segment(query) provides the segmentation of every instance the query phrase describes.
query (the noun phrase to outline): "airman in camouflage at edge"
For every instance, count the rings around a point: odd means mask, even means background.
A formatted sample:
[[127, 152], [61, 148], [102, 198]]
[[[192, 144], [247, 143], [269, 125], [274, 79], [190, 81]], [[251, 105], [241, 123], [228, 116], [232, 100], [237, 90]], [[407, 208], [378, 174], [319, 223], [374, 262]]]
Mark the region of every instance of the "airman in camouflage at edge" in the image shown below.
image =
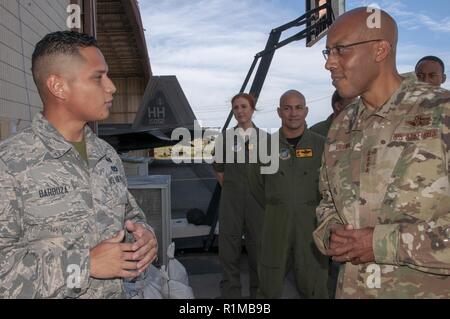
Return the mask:
[[378, 26], [370, 28], [367, 21], [373, 22], [373, 11], [369, 8], [357, 8], [339, 17], [329, 30], [325, 52], [326, 67], [331, 73], [334, 85], [342, 97], [349, 98], [360, 96], [359, 100], [348, 106], [332, 124], [325, 147], [320, 186], [323, 198], [316, 212], [320, 224], [314, 233], [316, 244], [323, 253], [342, 263], [340, 271], [337, 292], [337, 298], [450, 298], [450, 188], [449, 184], [450, 152], [450, 92], [442, 89], [401, 77], [396, 69], [397, 24], [385, 11], [379, 11], [380, 20]]
[[[122, 297], [123, 286], [122, 279], [136, 277], [146, 269], [156, 256], [157, 244], [152, 228], [145, 223], [145, 216], [128, 190], [123, 167], [119, 157], [112, 147], [95, 136], [86, 122], [107, 119], [115, 87], [107, 75], [108, 68], [94, 38], [74, 32], [65, 31], [48, 34], [36, 46], [32, 60], [32, 73], [44, 105], [43, 113], [36, 114], [30, 127], [0, 144], [0, 298], [113, 298]], [[134, 238], [131, 243], [122, 243], [125, 228]]]

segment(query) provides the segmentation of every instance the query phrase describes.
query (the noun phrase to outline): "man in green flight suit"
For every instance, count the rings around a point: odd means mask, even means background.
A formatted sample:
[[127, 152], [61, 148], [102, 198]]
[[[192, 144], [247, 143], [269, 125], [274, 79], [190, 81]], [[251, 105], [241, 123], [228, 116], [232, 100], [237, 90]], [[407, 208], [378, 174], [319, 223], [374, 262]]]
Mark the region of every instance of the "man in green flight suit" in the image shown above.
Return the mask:
[[278, 298], [282, 297], [286, 275], [290, 270], [294, 272], [299, 295], [303, 298], [327, 298], [328, 258], [321, 256], [318, 250], [314, 247], [312, 233], [316, 226], [315, 210], [320, 200], [318, 189], [319, 172], [324, 142], [323, 137], [307, 129], [305, 119], [308, 113], [304, 96], [299, 91], [291, 90], [283, 94], [280, 99], [280, 106], [277, 111], [282, 121], [282, 128], [271, 137], [279, 140], [279, 169], [275, 174], [265, 175], [260, 173], [260, 165], [254, 165], [250, 171], [248, 178], [252, 194], [265, 210], [264, 223], [262, 232], [260, 256], [258, 262], [258, 271], [260, 283], [258, 296], [262, 298]]

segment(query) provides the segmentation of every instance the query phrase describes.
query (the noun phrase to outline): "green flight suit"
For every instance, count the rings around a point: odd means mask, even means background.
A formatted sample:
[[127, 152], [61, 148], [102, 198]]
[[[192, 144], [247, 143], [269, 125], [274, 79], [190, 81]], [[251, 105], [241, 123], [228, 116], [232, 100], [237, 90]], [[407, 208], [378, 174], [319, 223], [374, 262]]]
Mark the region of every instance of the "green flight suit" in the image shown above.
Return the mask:
[[333, 114], [331, 114], [326, 120], [319, 122], [314, 125], [310, 128], [309, 129], [314, 132], [319, 134], [322, 136], [327, 137], [328, 133], [329, 130], [333, 121]]
[[[265, 208], [263, 228], [261, 238], [261, 247], [258, 262], [258, 273], [260, 282], [258, 296], [262, 298], [281, 298], [283, 291], [285, 278], [290, 268], [288, 262], [293, 259], [293, 269], [296, 279], [297, 290], [302, 298], [328, 298], [327, 286], [328, 276], [328, 258], [320, 254], [313, 242], [312, 234], [316, 226], [315, 210], [320, 201], [320, 195], [318, 189], [319, 173], [324, 143], [323, 137], [307, 129], [295, 148], [288, 143], [280, 129], [279, 138], [280, 143], [279, 152], [280, 161], [277, 173], [270, 175], [260, 174], [259, 165], [253, 165], [248, 175], [250, 188], [257, 201]], [[271, 138], [277, 138], [275, 133]]]
[[[221, 282], [221, 296], [224, 298], [241, 298], [240, 265], [240, 261], [242, 249], [242, 239], [244, 234], [245, 240], [245, 245], [248, 255], [249, 281], [250, 297], [255, 298], [258, 287], [257, 264], [257, 254], [262, 226], [263, 214], [263, 209], [250, 194], [248, 183], [247, 174], [249, 167], [249, 151], [257, 149], [255, 144], [238, 137], [228, 148], [226, 145], [226, 138], [223, 138], [222, 146], [216, 140], [216, 147], [223, 147], [224, 153], [231, 152], [233, 153], [235, 163], [221, 163], [216, 161], [213, 165], [215, 171], [224, 173], [224, 180], [222, 188], [219, 209], [219, 257], [223, 273], [223, 279]], [[237, 163], [237, 158], [235, 154], [245, 147], [245, 163]], [[259, 129], [255, 127], [256, 133], [259, 134]]]

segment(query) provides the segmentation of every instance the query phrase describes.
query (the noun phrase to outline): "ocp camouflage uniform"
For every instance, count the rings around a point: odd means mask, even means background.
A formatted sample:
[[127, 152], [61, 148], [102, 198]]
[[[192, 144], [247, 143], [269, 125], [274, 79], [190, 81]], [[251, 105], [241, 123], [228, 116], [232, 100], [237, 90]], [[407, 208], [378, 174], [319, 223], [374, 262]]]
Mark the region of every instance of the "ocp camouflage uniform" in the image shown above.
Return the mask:
[[[339, 278], [337, 298], [450, 298], [450, 198], [449, 175], [450, 141], [450, 92], [406, 79], [388, 102], [377, 111], [370, 113], [361, 100], [349, 105], [332, 124], [325, 148], [320, 187], [323, 197], [316, 213], [321, 224], [315, 232], [316, 243], [322, 252], [328, 247], [331, 224], [352, 224], [355, 228], [374, 227], [373, 243], [375, 262], [355, 266], [350, 263], [342, 264]], [[378, 286], [376, 277], [379, 272], [381, 281]]]
[[122, 297], [122, 279], [98, 280], [90, 277], [90, 249], [102, 241], [116, 235], [124, 226], [125, 219], [145, 224], [145, 217], [132, 195], [128, 192], [126, 179], [120, 158], [110, 145], [96, 137], [87, 126], [85, 130], [85, 136], [89, 165], [80, 157], [78, 153], [39, 112], [35, 117], [30, 127], [0, 144], [0, 298], [109, 298]]

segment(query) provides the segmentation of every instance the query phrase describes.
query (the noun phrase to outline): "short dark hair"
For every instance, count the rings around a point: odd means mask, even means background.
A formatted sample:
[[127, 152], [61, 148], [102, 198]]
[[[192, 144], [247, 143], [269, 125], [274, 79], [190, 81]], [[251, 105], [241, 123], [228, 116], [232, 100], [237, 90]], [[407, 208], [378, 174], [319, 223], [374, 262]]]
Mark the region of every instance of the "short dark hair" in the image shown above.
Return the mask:
[[39, 74], [41, 71], [39, 61], [46, 57], [58, 54], [76, 56], [80, 56], [79, 49], [87, 47], [99, 47], [95, 38], [86, 34], [70, 31], [58, 31], [46, 35], [45, 37], [36, 44], [32, 57], [32, 72], [34, 80], [39, 90]]
[[417, 62], [415, 69], [417, 72], [417, 69], [422, 62], [425, 61], [433, 61], [439, 63], [442, 68], [442, 72], [444, 75], [445, 71], [445, 65], [443, 61], [439, 58], [435, 56], [426, 56], [422, 58]]

